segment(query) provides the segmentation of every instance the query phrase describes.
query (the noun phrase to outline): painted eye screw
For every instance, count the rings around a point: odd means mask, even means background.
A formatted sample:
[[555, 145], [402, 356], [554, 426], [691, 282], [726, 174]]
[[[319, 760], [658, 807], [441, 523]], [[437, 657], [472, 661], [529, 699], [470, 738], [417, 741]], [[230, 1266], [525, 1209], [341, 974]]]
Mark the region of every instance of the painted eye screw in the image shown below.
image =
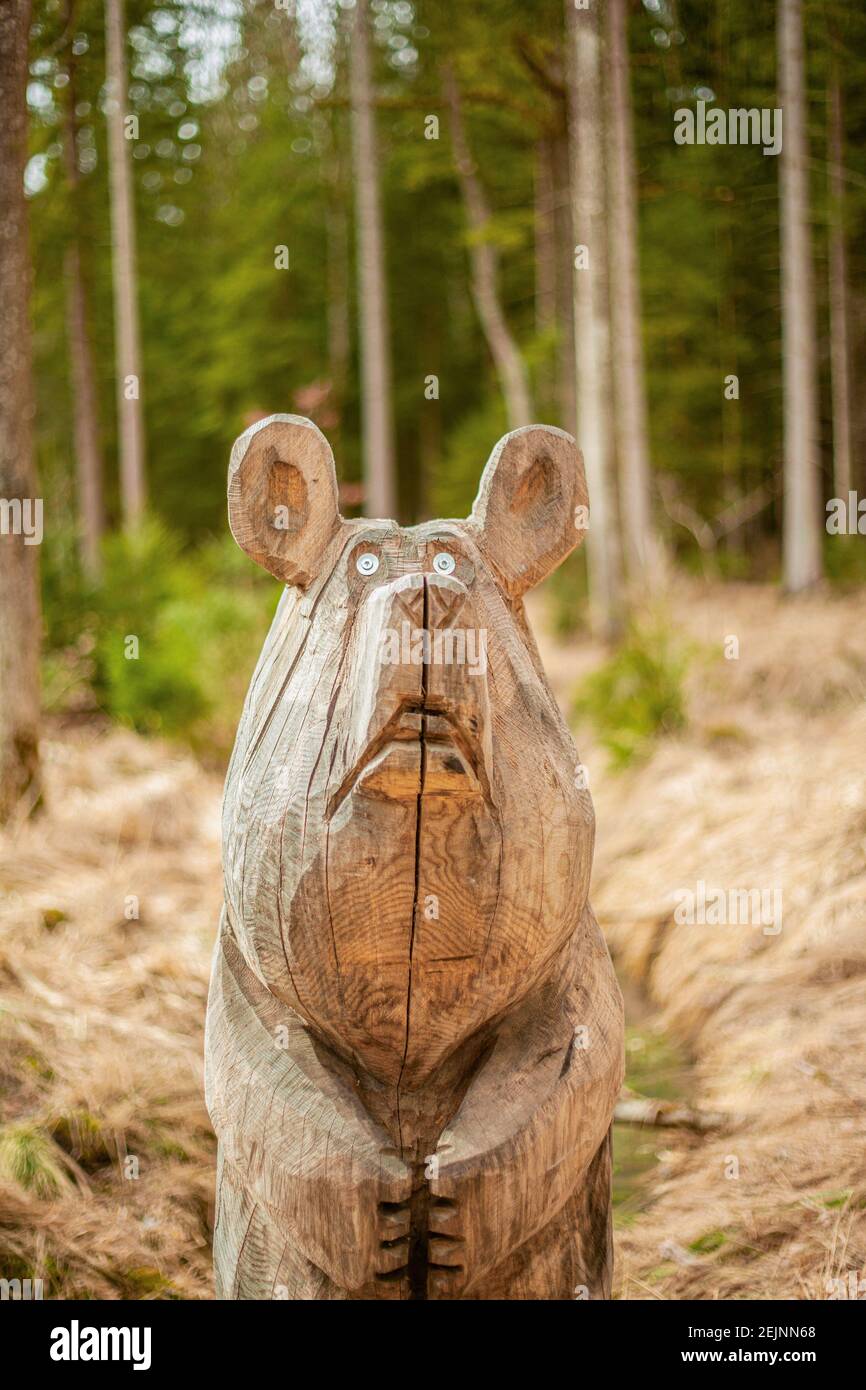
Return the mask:
[[434, 556], [433, 563], [433, 567], [436, 572], [443, 575], [447, 575], [453, 573], [456, 567], [456, 563], [453, 555], [448, 552], [439, 552]]
[[379, 557], [370, 552], [365, 552], [357, 557], [356, 566], [359, 573], [365, 576], [369, 576], [375, 573], [379, 567]]

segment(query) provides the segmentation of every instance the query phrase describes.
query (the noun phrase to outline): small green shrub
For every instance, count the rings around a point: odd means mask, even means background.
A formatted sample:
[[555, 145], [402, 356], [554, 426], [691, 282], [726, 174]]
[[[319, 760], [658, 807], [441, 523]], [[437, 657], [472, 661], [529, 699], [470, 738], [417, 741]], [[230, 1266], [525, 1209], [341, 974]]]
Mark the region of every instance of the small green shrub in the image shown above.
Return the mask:
[[104, 542], [102, 579], [89, 584], [81, 578], [72, 554], [57, 546], [69, 573], [66, 584], [59, 581], [60, 562], [49, 562], [43, 594], [46, 617], [45, 689], [47, 707], [56, 711], [99, 710], [143, 733], [181, 739], [218, 761], [228, 753], [248, 682], [279, 596], [279, 586], [267, 575], [253, 566], [229, 537], [206, 543], [195, 550], [184, 551], [178, 538], [161, 524], [150, 519], [132, 534], [113, 534]]
[[582, 549], [573, 552], [550, 576], [545, 582], [545, 591], [550, 600], [549, 611], [554, 634], [560, 641], [589, 633], [587, 577], [585, 555]]
[[622, 642], [610, 659], [583, 681], [576, 695], [573, 707], [574, 717], [589, 719], [602, 745], [609, 751], [614, 767], [623, 768], [649, 752], [654, 740], [682, 729], [687, 722], [684, 683], [688, 661], [685, 649], [676, 643], [663, 624], [656, 620], [631, 624]]
[[860, 585], [866, 582], [866, 538], [859, 535], [834, 535], [827, 537], [824, 546], [824, 557], [826, 574], [831, 583], [844, 587]]
[[695, 1254], [711, 1254], [722, 1248], [728, 1240], [728, 1234], [720, 1229], [714, 1229], [700, 1236], [689, 1244], [688, 1249]]
[[34, 1193], [38, 1197], [48, 1199], [55, 1197], [67, 1183], [67, 1178], [58, 1160], [58, 1151], [44, 1131], [34, 1124], [24, 1122], [6, 1126], [0, 1132], [0, 1177]]

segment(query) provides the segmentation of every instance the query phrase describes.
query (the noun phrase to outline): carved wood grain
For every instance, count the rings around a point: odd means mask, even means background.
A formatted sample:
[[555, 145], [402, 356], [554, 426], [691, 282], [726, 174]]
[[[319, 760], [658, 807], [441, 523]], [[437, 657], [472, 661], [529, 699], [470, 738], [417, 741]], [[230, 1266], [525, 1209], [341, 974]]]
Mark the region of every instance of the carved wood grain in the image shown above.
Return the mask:
[[[225, 911], [215, 952], [206, 1045], [208, 1103], [220, 1144], [215, 1262], [219, 1297], [314, 1299], [561, 1298], [609, 1293], [610, 1122], [622, 1075], [622, 1009], [607, 950], [587, 901], [595, 830], [591, 800], [576, 774], [578, 755], [545, 679], [520, 599], [580, 541], [586, 490], [580, 453], [565, 433], [535, 425], [506, 436], [490, 457], [471, 518], [400, 529], [394, 522], [340, 519], [330, 448], [311, 423], [282, 415], [249, 430], [234, 449], [228, 479], [232, 532], [251, 557], [288, 582], [248, 692], [226, 783], [223, 818]], [[486, 635], [485, 661], [392, 659], [382, 662], [383, 640], [406, 629], [455, 642], [460, 632]], [[359, 571], [359, 554], [375, 556], [374, 573]]]

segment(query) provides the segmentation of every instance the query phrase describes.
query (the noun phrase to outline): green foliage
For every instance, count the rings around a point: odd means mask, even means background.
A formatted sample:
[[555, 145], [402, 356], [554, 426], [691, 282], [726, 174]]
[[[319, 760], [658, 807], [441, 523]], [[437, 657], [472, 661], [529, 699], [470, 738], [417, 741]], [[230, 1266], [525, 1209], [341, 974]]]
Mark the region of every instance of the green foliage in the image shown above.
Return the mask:
[[99, 1117], [84, 1109], [72, 1109], [53, 1118], [51, 1125], [52, 1137], [57, 1145], [65, 1152], [71, 1155], [85, 1171], [92, 1172], [117, 1159], [117, 1137]]
[[[338, 381], [331, 334], [335, 312], [356, 320], [350, 134], [346, 105], [350, 9], [320, 5], [327, 74], [319, 85], [300, 65], [314, 45], [291, 0], [277, 11], [270, 0], [231, 4], [128, 0], [130, 107], [141, 127], [132, 145], [151, 495], [156, 513], [194, 542], [221, 524], [224, 463], [230, 443], [252, 412], [293, 408], [314, 382], [332, 383], [322, 425], [338, 438], [338, 466], [347, 478], [358, 477], [360, 408], [355, 332]], [[501, 393], [470, 292], [466, 212], [458, 189], [441, 86], [441, 63], [452, 63], [465, 98], [467, 132], [492, 215], [485, 237], [498, 248], [502, 307], [531, 368], [544, 335], [535, 319], [534, 202], [538, 140], [563, 134], [563, 8], [561, 0], [487, 0], [474, 7], [451, 0], [376, 5], [374, 50], [402, 513], [407, 520], [430, 513], [436, 491], [458, 512], [496, 436], [462, 442], [501, 415]], [[723, 106], [777, 105], [774, 9], [734, 0], [713, 15], [697, 0], [628, 7], [638, 179], [641, 287], [654, 462], [676, 477], [689, 504], [708, 516], [779, 470], [781, 434], [778, 162], [755, 147], [677, 146], [673, 139], [674, 111], [703, 97]], [[69, 449], [71, 402], [61, 264], [74, 227], [78, 226], [90, 293], [103, 441], [111, 464], [115, 447], [106, 134], [102, 106], [106, 70], [102, 0], [80, 0], [71, 39], [57, 0], [34, 0], [30, 147], [41, 163], [42, 186], [31, 196], [40, 463], [55, 512], [73, 502]], [[866, 103], [853, 66], [865, 33], [859, 7], [806, 0], [818, 328], [826, 336], [826, 85], [832, 52], [843, 53], [850, 281], [863, 280]], [[74, 81], [81, 185], [73, 199], [63, 173], [64, 111]], [[562, 424], [547, 353], [536, 387], [536, 413]], [[725, 401], [722, 379], [731, 372], [740, 378], [740, 400]], [[422, 384], [430, 373], [440, 377], [440, 401], [425, 401]], [[821, 386], [823, 414], [829, 417], [829, 375], [824, 353]], [[289, 270], [273, 267], [277, 245], [289, 247]], [[766, 513], [753, 530], [778, 530], [778, 513]], [[437, 139], [424, 138], [428, 114], [441, 120]], [[689, 546], [688, 534], [677, 525], [672, 541]]]
[[[34, 0], [31, 38], [29, 219], [34, 271], [35, 433], [48, 528], [41, 552], [46, 640], [44, 683], [48, 708], [81, 714], [100, 709], [138, 728], [225, 749], [275, 592], [229, 544], [206, 539], [225, 535], [225, 469], [231, 442], [253, 417], [282, 409], [313, 415], [332, 441], [341, 481], [360, 477], [361, 416], [354, 195], [348, 86], [352, 7], [323, 1], [312, 26], [293, 0], [276, 10], [272, 0], [127, 0], [129, 107], [140, 127], [130, 145], [136, 223], [149, 498], [155, 520], [137, 540], [110, 541], [102, 584], [89, 583], [78, 566], [73, 526], [76, 498], [65, 257], [76, 240], [86, 287], [109, 523], [118, 524], [113, 298], [105, 103], [104, 0], [78, 0], [71, 28], [59, 0]], [[473, 297], [470, 233], [443, 99], [442, 66], [450, 63], [462, 92], [466, 133], [491, 217], [483, 237], [497, 252], [500, 305], [532, 379], [535, 418], [572, 428], [563, 381], [570, 292], [565, 82], [563, 1], [375, 0], [372, 50], [384, 228], [400, 520], [467, 515], [485, 459], [508, 425], [500, 385]], [[734, 0], [720, 6], [681, 1], [628, 6], [642, 316], [653, 469], [668, 476], [687, 512], [712, 521], [744, 495], [763, 488], [774, 499], [712, 554], [697, 549], [689, 526], [667, 519], [667, 540], [687, 565], [727, 578], [776, 577], [781, 513], [782, 413], [778, 161], [753, 146], [679, 146], [673, 140], [674, 114], [682, 106], [776, 107], [775, 7]], [[866, 86], [860, 81], [866, 22], [861, 6], [805, 0], [805, 18], [815, 295], [819, 344], [829, 342], [827, 140], [828, 80], [833, 60], [840, 62], [845, 133], [845, 223], [851, 296], [866, 272]], [[636, 683], [634, 729], [615, 756], [627, 762], [650, 730], [678, 718], [653, 667], [628, 668], [626, 645], [615, 687]], [[585, 609], [585, 558], [565, 564], [552, 585], [560, 630], [575, 632]], [[836, 536], [825, 545], [828, 575], [842, 585], [866, 580], [862, 544]], [[819, 380], [825, 493], [832, 473], [830, 354], [821, 350]], [[536, 196], [552, 168], [556, 251], [541, 255]], [[862, 314], [850, 313], [851, 381], [860, 380], [866, 344]], [[63, 155], [72, 116], [79, 180], [71, 186]], [[864, 401], [853, 391], [854, 442], [865, 437]], [[724, 398], [728, 375], [739, 378], [739, 399]], [[139, 660], [127, 659], [124, 640], [139, 638]], [[285, 245], [290, 267], [277, 269], [274, 252]], [[439, 382], [438, 399], [424, 396], [431, 375]]]
[[0, 1178], [15, 1183], [39, 1197], [49, 1199], [57, 1194], [67, 1182], [66, 1176], [58, 1160], [57, 1151], [50, 1139], [38, 1126], [26, 1123], [6, 1125], [0, 1132]]
[[[655, 1026], [631, 1026], [626, 1029], [626, 1069], [625, 1086], [628, 1092], [670, 1100], [686, 1097], [688, 1069], [687, 1058], [673, 1041]], [[642, 1180], [659, 1162], [658, 1141], [645, 1127], [617, 1124], [615, 1128], [613, 1153], [614, 1165], [613, 1198], [616, 1224], [620, 1227], [629, 1223], [641, 1209], [648, 1197], [648, 1185]], [[627, 999], [627, 1015], [631, 1012]]]
[[[360, 425], [350, 124], [347, 106], [350, 8], [321, 3], [325, 75], [318, 83], [303, 67], [315, 45], [293, 1], [245, 0], [241, 3], [127, 0], [129, 104], [141, 127], [133, 148], [150, 492], [154, 511], [193, 544], [222, 526], [225, 463], [230, 443], [253, 413], [298, 408], [316, 382], [330, 386], [319, 420], [332, 438], [342, 477], [358, 478]], [[487, 0], [475, 6], [448, 0], [376, 4], [373, 52], [385, 230], [401, 517], [413, 521], [440, 508], [461, 515], [503, 423], [500, 387], [471, 296], [466, 213], [458, 187], [441, 84], [441, 63], [453, 65], [463, 94], [468, 138], [492, 214], [486, 237], [498, 250], [502, 306], [534, 378], [536, 416], [561, 425], [553, 330], [536, 322], [535, 199], [539, 142], [564, 135], [562, 0]], [[654, 466], [674, 476], [687, 505], [708, 518], [779, 472], [782, 426], [777, 161], [753, 146], [677, 146], [673, 139], [674, 111], [703, 97], [712, 105], [776, 106], [775, 10], [738, 0], [710, 9], [698, 0], [676, 5], [630, 5], [629, 38], [637, 165], [642, 307]], [[110, 513], [116, 515], [113, 330], [104, 91], [105, 53], [103, 0], [79, 0], [71, 36], [57, 0], [35, 0], [30, 97], [32, 154], [40, 161], [41, 183], [31, 196], [39, 463], [52, 514], [72, 512], [71, 405], [62, 262], [77, 227], [89, 294]], [[827, 338], [826, 86], [832, 53], [843, 55], [847, 229], [851, 286], [863, 281], [866, 209], [866, 89], [857, 79], [866, 23], [861, 7], [807, 0], [805, 14], [817, 306], [821, 341]], [[64, 116], [74, 86], [80, 183], [74, 197], [63, 174]], [[778, 507], [751, 522], [742, 564], [760, 551], [753, 541], [780, 528]], [[862, 374], [864, 334], [852, 314], [852, 381]], [[822, 417], [830, 419], [828, 354], [821, 354]], [[342, 312], [351, 328], [340, 357], [333, 331]], [[678, 549], [692, 545], [687, 530], [671, 523], [669, 537]], [[440, 400], [425, 400], [424, 381], [431, 373], [440, 379]], [[740, 400], [724, 400], [727, 374], [740, 378]], [[274, 248], [289, 248], [289, 270], [274, 269]], [[825, 473], [830, 474], [831, 431], [822, 429]], [[429, 115], [441, 121], [437, 139], [424, 138]]]
[[615, 652], [604, 664], [584, 680], [574, 700], [573, 711], [575, 718], [588, 718], [602, 744], [610, 753], [613, 767], [623, 768], [649, 752], [654, 740], [684, 728], [687, 721], [684, 682], [688, 662], [686, 653], [662, 622], [657, 619], [633, 623]]
[[[81, 702], [83, 686], [106, 713], [142, 732], [187, 740], [199, 751], [220, 760], [229, 750], [244, 694], [277, 600], [279, 589], [265, 573], [253, 567], [229, 536], [187, 553], [162, 523], [151, 519], [134, 534], [116, 533], [105, 544], [101, 582], [87, 586], [80, 580], [70, 585], [70, 602], [76, 618], [70, 620], [54, 584], [55, 563], [46, 566], [46, 609], [48, 613], [47, 680], [59, 708], [69, 704], [71, 688]], [[67, 687], [57, 683], [59, 669], [71, 676]]]
[[692, 1252], [699, 1255], [715, 1253], [721, 1249], [729, 1239], [727, 1233], [720, 1229], [715, 1229], [705, 1233], [690, 1243], [688, 1248]]
[[101, 590], [101, 614], [97, 642], [97, 662], [100, 681], [110, 713], [142, 732], [178, 734], [198, 724], [208, 706], [199, 667], [203, 631], [207, 629], [207, 614], [196, 619], [194, 571], [180, 561], [176, 541], [155, 522], [133, 536], [118, 535], [109, 539], [105, 554], [105, 582]]
[[842, 587], [866, 584], [866, 542], [861, 535], [827, 536], [824, 546], [824, 561], [827, 578], [833, 583]]
[[588, 620], [586, 551], [582, 548], [573, 552], [551, 576], [547, 582], [546, 589], [551, 599], [551, 614], [553, 629], [560, 640], [568, 640], [587, 627]]
[[844, 1189], [840, 1191], [823, 1194], [820, 1194], [818, 1199], [823, 1207], [830, 1210], [843, 1208], [848, 1204], [853, 1194], [852, 1189]]
[[139, 1300], [170, 1299], [180, 1299], [182, 1295], [175, 1285], [154, 1266], [141, 1266], [123, 1270], [113, 1270], [111, 1277], [121, 1292], [123, 1298]]
[[[233, 727], [278, 594], [276, 585], [251, 566], [229, 537], [189, 556], [180, 553], [176, 540], [155, 522], [133, 537], [117, 536], [107, 545], [96, 663], [110, 713], [140, 731], [188, 738], [198, 749], [224, 753], [230, 745]], [[137, 657], [130, 657], [130, 638], [138, 638]]]

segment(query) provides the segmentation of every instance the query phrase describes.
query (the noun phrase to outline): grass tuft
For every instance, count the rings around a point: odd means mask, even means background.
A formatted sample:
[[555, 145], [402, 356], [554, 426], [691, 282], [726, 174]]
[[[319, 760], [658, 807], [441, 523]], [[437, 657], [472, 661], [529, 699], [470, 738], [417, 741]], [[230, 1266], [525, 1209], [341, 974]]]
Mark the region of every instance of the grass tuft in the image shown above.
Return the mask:
[[582, 681], [574, 700], [573, 713], [576, 719], [587, 719], [610, 756], [613, 766], [621, 769], [649, 755], [656, 740], [683, 730], [687, 723], [684, 683], [688, 665], [687, 651], [659, 619], [632, 623], [615, 654]]

